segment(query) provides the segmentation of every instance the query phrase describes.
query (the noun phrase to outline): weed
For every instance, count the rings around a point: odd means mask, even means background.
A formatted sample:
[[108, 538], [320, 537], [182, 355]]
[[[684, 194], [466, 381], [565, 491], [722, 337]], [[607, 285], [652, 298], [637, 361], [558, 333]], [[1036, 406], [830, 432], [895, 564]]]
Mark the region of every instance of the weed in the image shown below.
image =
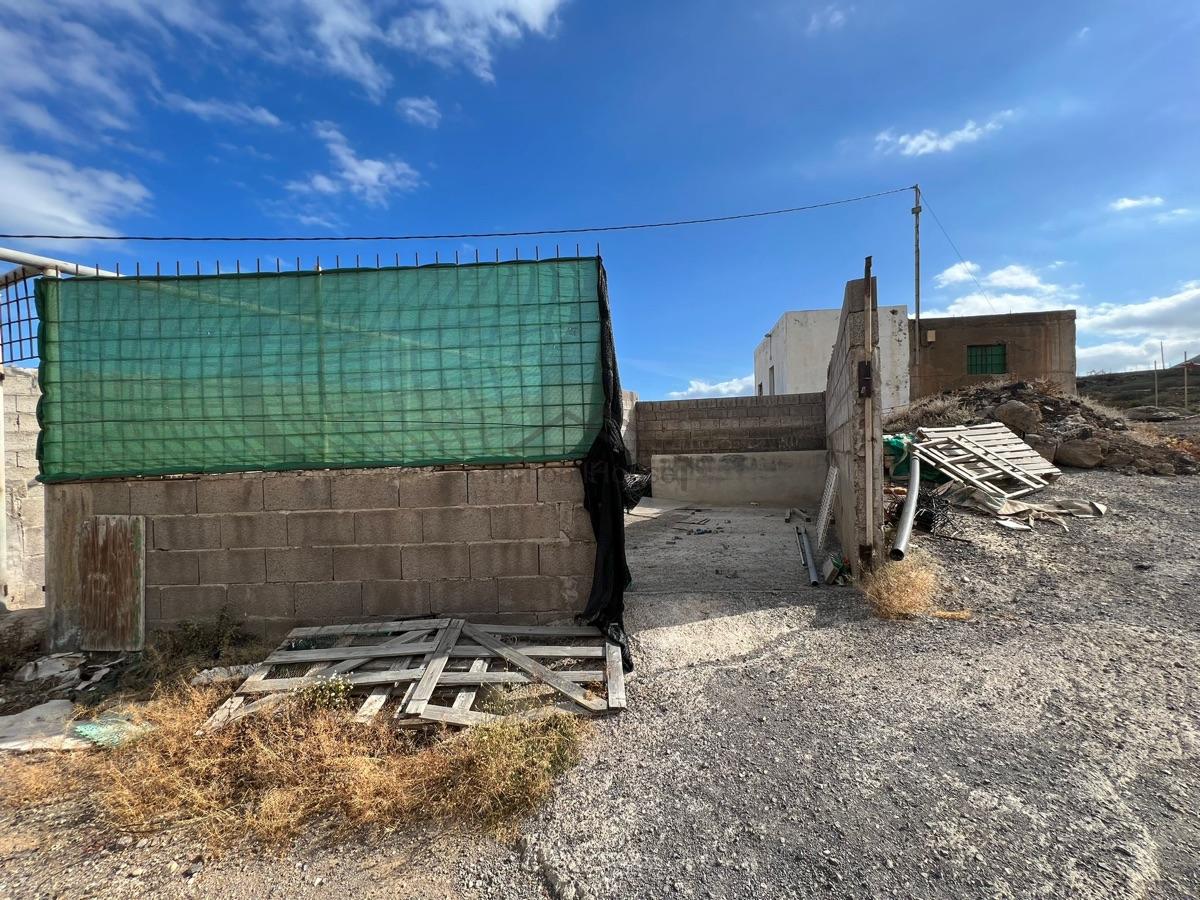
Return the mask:
[[336, 674], [329, 677], [320, 678], [293, 691], [291, 701], [311, 710], [323, 710], [346, 709], [349, 705], [352, 685], [349, 679], [342, 675]]
[[976, 421], [976, 415], [956, 397], [952, 395], [933, 395], [916, 400], [904, 409], [887, 418], [883, 425], [885, 431], [891, 433], [912, 433], [919, 427], [945, 427], [970, 424]]
[[970, 611], [949, 611], [938, 608], [936, 598], [941, 588], [940, 574], [934, 562], [925, 554], [912, 547], [905, 559], [898, 562], [888, 562], [869, 571], [862, 580], [861, 586], [876, 616], [885, 619], [905, 619], [927, 616], [963, 621], [970, 617]]
[[[269, 714], [247, 717], [211, 733], [200, 728], [226, 692], [182, 685], [124, 713], [154, 728], [121, 747], [94, 752], [91, 763], [78, 772], [76, 794], [86, 796], [115, 827], [140, 831], [189, 826], [214, 852], [246, 837], [277, 847], [317, 828], [326, 838], [427, 823], [505, 834], [548, 795], [554, 779], [577, 761], [586, 725], [573, 717], [556, 715], [541, 719], [509, 719], [457, 733], [400, 731], [387, 715], [365, 724], [356, 723], [350, 710], [299, 703], [282, 704]], [[29, 784], [50, 786], [54, 778], [48, 759], [17, 776]], [[11, 772], [0, 777], [11, 783]]]

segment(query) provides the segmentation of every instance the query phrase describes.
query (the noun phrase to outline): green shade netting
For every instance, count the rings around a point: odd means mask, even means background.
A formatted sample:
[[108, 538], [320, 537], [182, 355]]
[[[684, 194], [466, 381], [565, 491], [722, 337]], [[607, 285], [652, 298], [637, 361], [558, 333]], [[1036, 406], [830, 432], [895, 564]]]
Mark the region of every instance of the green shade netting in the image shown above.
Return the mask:
[[600, 347], [600, 259], [594, 258], [298, 273], [151, 278], [42, 278], [38, 284], [42, 399], [39, 407], [41, 480], [49, 482], [101, 477], [258, 470], [539, 461], [583, 458], [600, 430], [604, 399]]

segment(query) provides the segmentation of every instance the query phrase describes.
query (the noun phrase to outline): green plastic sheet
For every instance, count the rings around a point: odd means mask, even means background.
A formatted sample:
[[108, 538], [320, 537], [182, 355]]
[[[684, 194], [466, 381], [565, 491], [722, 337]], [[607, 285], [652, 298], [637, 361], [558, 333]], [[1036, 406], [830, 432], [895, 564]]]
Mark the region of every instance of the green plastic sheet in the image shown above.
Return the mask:
[[162, 278], [42, 278], [36, 288], [40, 330], [40, 479], [49, 482], [118, 476], [270, 470], [563, 460], [584, 457], [601, 427], [604, 398], [600, 352], [601, 260], [589, 257], [525, 262]]

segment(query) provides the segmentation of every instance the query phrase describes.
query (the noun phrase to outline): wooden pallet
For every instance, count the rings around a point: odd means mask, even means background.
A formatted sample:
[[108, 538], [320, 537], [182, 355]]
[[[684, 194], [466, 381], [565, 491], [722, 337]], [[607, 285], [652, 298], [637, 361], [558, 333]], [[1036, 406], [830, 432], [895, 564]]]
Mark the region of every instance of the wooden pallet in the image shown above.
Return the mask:
[[1062, 473], [1003, 424], [998, 422], [984, 425], [918, 429], [918, 439], [911, 447], [915, 456], [957, 481], [968, 483], [991, 495], [1007, 499], [1019, 497], [1042, 488]]
[[[358, 721], [369, 721], [388, 707], [401, 724], [439, 723], [467, 726], [497, 720], [498, 715], [473, 709], [483, 685], [545, 685], [554, 691], [554, 707], [588, 716], [624, 709], [626, 702], [620, 646], [606, 640], [597, 628], [586, 626], [535, 626], [474, 624], [458, 618], [425, 619], [292, 629], [286, 639], [210, 718], [204, 728], [212, 730], [250, 714], [272, 708], [296, 690], [336, 677], [348, 685]], [[522, 715], [538, 715], [546, 706], [545, 702]]]

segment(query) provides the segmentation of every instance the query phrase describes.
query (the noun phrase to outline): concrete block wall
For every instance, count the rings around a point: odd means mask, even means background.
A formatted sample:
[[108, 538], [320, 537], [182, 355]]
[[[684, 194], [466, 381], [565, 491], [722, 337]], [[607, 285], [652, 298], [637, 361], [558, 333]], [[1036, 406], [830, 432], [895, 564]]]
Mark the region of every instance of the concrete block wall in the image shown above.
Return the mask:
[[42, 485], [35, 480], [38, 472], [36, 449], [39, 430], [36, 413], [40, 392], [36, 370], [4, 367], [3, 393], [6, 539], [7, 547], [6, 595], [2, 598], [4, 605], [11, 609], [35, 607], [44, 605], [43, 589], [45, 570], [44, 541], [44, 502]]
[[[837, 498], [834, 508], [835, 524], [844, 557], [849, 560], [855, 573], [861, 573], [863, 566], [882, 556], [882, 536], [878, 526], [882, 519], [882, 417], [879, 402], [872, 404], [873, 414], [868, 426], [865, 400], [859, 393], [859, 363], [869, 361], [876, 379], [879, 371], [877, 312], [874, 304], [868, 309], [865, 302], [865, 279], [847, 282], [838, 333], [828, 371], [825, 412], [829, 460], [839, 469]], [[869, 349], [866, 345], [865, 328], [867, 315], [872, 316], [874, 341]], [[877, 289], [873, 280], [872, 298], [877, 298]]]
[[639, 401], [635, 407], [637, 438], [637, 461], [648, 468], [654, 455], [815, 450], [825, 449], [825, 424], [824, 393], [738, 397], [673, 401]]
[[[199, 476], [87, 482], [91, 513], [144, 515], [147, 523], [147, 628], [166, 628], [181, 621], [211, 619], [225, 608], [251, 629], [274, 637], [298, 624], [322, 624], [438, 614], [463, 615], [481, 622], [547, 622], [581, 613], [590, 589], [595, 547], [578, 468], [570, 463], [519, 467], [388, 469]], [[48, 504], [54, 505], [58, 486], [47, 487]]]

